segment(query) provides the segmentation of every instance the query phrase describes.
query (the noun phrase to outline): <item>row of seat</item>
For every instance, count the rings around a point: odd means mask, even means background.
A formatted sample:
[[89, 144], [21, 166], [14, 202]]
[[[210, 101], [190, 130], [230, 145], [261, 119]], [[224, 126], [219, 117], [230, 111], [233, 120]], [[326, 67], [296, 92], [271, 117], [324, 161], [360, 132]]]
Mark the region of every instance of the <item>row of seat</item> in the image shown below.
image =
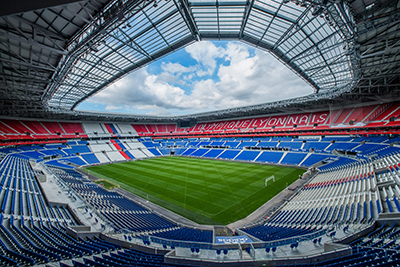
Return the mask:
[[212, 122], [199, 123], [189, 128], [180, 128], [174, 124], [134, 124], [133, 126], [140, 136], [174, 135], [195, 134], [202, 134], [207, 135], [225, 133], [236, 133], [263, 132], [284, 130], [290, 132], [303, 131], [307, 130], [311, 131], [324, 130], [336, 130], [341, 128], [354, 127], [353, 123], [357, 123], [356, 127], [381, 127], [387, 125], [398, 125], [398, 120], [390, 121], [390, 117], [396, 117], [400, 111], [398, 109], [399, 103], [395, 102], [390, 104], [387, 103], [383, 104], [352, 108], [329, 110], [318, 112], [311, 112], [299, 114], [294, 114], [270, 116], [255, 118], [250, 118]]
[[[278, 227], [286, 227], [298, 229], [306, 229], [310, 227], [322, 227], [327, 228], [345, 224], [347, 228], [356, 227], [374, 222], [382, 212], [392, 212], [400, 206], [398, 199], [400, 191], [399, 187], [400, 180], [398, 176], [399, 168], [398, 163], [399, 155], [395, 154], [385, 155], [366, 160], [348, 161], [345, 157], [342, 161], [324, 168], [287, 203], [281, 207], [265, 224], [243, 229], [248, 233], [253, 235], [260, 239], [265, 240], [269, 239], [269, 232]], [[387, 171], [391, 176], [377, 180], [382, 174], [378, 169]], [[378, 182], [390, 183], [386, 186], [378, 186]]]
[[107, 252], [111, 250], [116, 250], [122, 248], [118, 245], [112, 244], [98, 239], [74, 240], [66, 234], [66, 227], [77, 224], [69, 210], [62, 206], [50, 206], [45, 200], [43, 194], [35, 176], [39, 171], [33, 171], [29, 163], [26, 159], [11, 154], [6, 156], [0, 163], [0, 170], [1, 184], [2, 188], [0, 198], [2, 205], [2, 210], [0, 214], [0, 263], [3, 266], [25, 266], [50, 262], [79, 257]]
[[53, 144], [41, 146], [20, 146], [17, 148], [4, 148], [0, 150], [6, 153], [18, 153], [19, 156], [28, 159], [33, 159], [40, 163], [45, 158], [58, 158], [46, 161], [46, 164], [65, 168], [74, 168], [74, 166], [81, 166], [98, 164], [103, 163], [108, 163], [116, 161], [120, 161], [153, 156], [141, 143], [129, 139], [125, 147], [120, 140], [103, 141], [99, 143], [97, 143], [82, 141], [78, 144], [75, 142], [69, 142], [72, 144]]
[[319, 229], [308, 227], [288, 227], [280, 226], [262, 225], [249, 228], [242, 229], [247, 233], [263, 241], [271, 241], [306, 235], [316, 232]]
[[92, 206], [96, 210], [113, 225], [115, 231], [126, 230], [132, 231], [138, 234], [150, 234], [156, 236], [174, 240], [182, 240], [198, 242], [205, 242], [212, 243], [212, 231], [204, 231], [186, 228], [180, 228], [174, 223], [164, 218], [157, 215], [138, 204], [131, 201], [116, 193], [101, 188], [85, 179], [78, 173], [73, 170], [67, 170], [52, 168], [52, 171], [59, 177], [73, 190], [85, 200], [88, 205]]

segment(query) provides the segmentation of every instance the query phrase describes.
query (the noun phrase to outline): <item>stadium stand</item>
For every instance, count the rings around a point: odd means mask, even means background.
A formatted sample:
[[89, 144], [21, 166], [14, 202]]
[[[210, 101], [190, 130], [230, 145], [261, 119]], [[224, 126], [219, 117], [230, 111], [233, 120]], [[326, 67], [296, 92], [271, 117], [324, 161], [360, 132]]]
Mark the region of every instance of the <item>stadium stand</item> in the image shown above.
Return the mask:
[[[60, 124], [64, 130], [66, 134], [83, 134], [84, 132], [84, 131], [81, 124], [79, 123], [70, 123], [60, 122]], [[68, 137], [69, 139], [69, 136]]]
[[225, 151], [217, 157], [220, 159], [233, 159], [242, 151], [238, 150], [225, 150]]
[[[59, 175], [67, 184], [83, 198], [113, 224], [115, 231], [126, 230], [134, 231], [137, 233], [143, 233], [154, 232], [154, 235], [160, 237], [168, 237], [174, 240], [186, 240], [184, 237], [191, 238], [191, 241], [212, 243], [212, 231], [202, 231], [191, 229], [180, 228], [179, 231], [177, 225], [159, 216], [147, 209], [127, 199], [116, 193], [105, 190], [93, 184], [88, 183], [80, 174], [71, 170], [55, 169], [52, 170]], [[193, 233], [198, 233], [198, 238], [194, 237]]]
[[259, 162], [274, 163], [279, 163], [284, 153], [282, 152], [281, 152], [263, 151], [262, 153], [255, 161]]
[[[282, 116], [275, 116], [259, 118], [251, 120], [247, 119], [240, 120], [230, 120], [217, 122], [203, 123], [199, 123], [195, 126], [184, 131], [178, 127], [170, 127], [171, 130], [175, 128], [175, 131], [163, 132], [158, 131], [158, 127], [165, 129], [165, 126], [146, 124], [131, 124], [140, 136], [174, 136], [178, 137], [184, 132], [183, 138], [191, 134], [200, 136], [205, 134], [209, 135], [233, 132], [236, 133], [249, 133], [266, 132], [279, 133], [277, 129], [300, 134], [298, 135], [315, 134], [315, 130], [321, 130], [321, 134], [330, 129], [338, 130], [340, 135], [340, 130], [349, 128], [356, 124], [359, 127], [383, 127], [387, 125], [395, 126], [400, 124], [400, 120], [396, 120], [388, 121], [391, 117], [396, 118], [400, 102], [393, 102], [388, 110], [386, 103], [378, 105], [363, 106], [333, 110], [328, 110], [323, 112], [305, 113]], [[359, 130], [353, 134], [363, 134]]]
[[100, 163], [99, 159], [96, 157], [94, 153], [89, 153], [87, 154], [82, 154], [81, 156], [85, 162], [87, 162], [89, 164], [96, 164]]
[[[28, 159], [43, 163], [84, 201], [88, 207], [93, 207], [103, 221], [127, 242], [138, 242], [147, 246], [151, 243], [159, 246], [180, 247], [188, 249], [212, 250], [213, 236], [211, 231], [183, 227], [116, 193], [107, 191], [87, 180], [80, 174], [73, 170], [77, 167], [165, 155], [169, 156], [172, 150], [178, 156], [202, 157], [309, 167], [314, 166], [319, 172], [289, 200], [262, 223], [237, 229], [255, 240], [265, 242], [266, 250], [288, 245], [292, 249], [296, 249], [299, 243], [318, 242], [319, 238], [333, 233], [331, 229], [336, 229], [340, 236], [348, 238], [346, 233], [374, 225], [380, 215], [400, 212], [400, 180], [398, 175], [399, 149], [389, 142], [398, 140], [389, 136], [330, 136], [306, 139], [290, 137], [237, 137], [233, 139], [210, 138], [204, 139], [193, 138], [171, 140], [115, 138], [109, 140], [70, 141], [44, 145], [22, 146], [0, 149], [3, 156], [1, 169], [10, 173], [9, 165], [17, 164], [17, 169], [30, 170]], [[2, 202], [3, 221], [12, 228], [14, 216], [22, 213], [42, 219], [54, 214], [55, 224], [64, 226], [80, 224], [65, 208], [57, 206], [46, 206], [39, 187], [34, 190], [39, 190], [38, 200], [28, 201], [28, 205], [14, 204], [24, 202], [22, 195], [13, 193], [9, 186], [18, 186], [23, 189], [23, 183], [15, 183], [3, 178], [1, 184], [3, 190], [2, 199], [7, 200]], [[38, 256], [33, 246], [29, 248], [33, 252], [27, 252], [6, 242], [3, 248], [4, 261], [35, 262], [47, 260]], [[91, 240], [81, 240], [67, 251], [87, 263], [90, 252], [90, 246], [80, 250], [75, 249]], [[30, 223], [27, 216], [27, 230], [39, 235], [46, 243], [53, 238], [44, 236], [54, 224], [38, 231], [36, 223]], [[54, 249], [42, 245], [38, 248], [49, 250], [47, 254], [62, 260], [64, 255], [57, 257]], [[0, 237], [4, 239], [12, 240], [13, 233], [4, 232]], [[60, 235], [66, 235], [65, 228], [59, 228]], [[372, 247], [386, 244], [385, 239]], [[98, 258], [104, 258], [106, 254], [98, 254]], [[393, 229], [389, 227], [388, 232], [393, 233]], [[346, 153], [353, 153], [350, 158]], [[62, 238], [69, 240], [70, 236]], [[40, 201], [43, 205], [37, 206]]]
[[2, 204], [0, 218], [1, 258], [1, 262], [7, 266], [18, 266], [39, 264], [86, 255], [90, 255], [94, 253], [106, 252], [121, 247], [118, 245], [114, 245], [98, 240], [85, 241], [85, 240], [78, 241], [67, 235], [65, 227], [78, 224], [68, 209], [63, 206], [52, 206], [48, 204], [35, 177], [35, 173], [26, 159], [10, 155], [5, 157], [1, 163], [2, 180], [1, 184], [2, 188], [6, 190], [2, 198]]
[[61, 126], [58, 122], [52, 122], [44, 121], [40, 123], [49, 131], [49, 132], [54, 134], [55, 132], [56, 134], [58, 133], [62, 134], [65, 133]]
[[312, 233], [313, 231], [309, 229], [300, 229], [292, 228], [280, 227], [270, 226], [272, 227], [261, 225], [263, 226], [257, 226], [252, 228], [246, 229], [245, 230], [247, 233], [264, 241], [267, 241], [283, 239], [289, 238], [293, 236], [297, 236], [306, 235]]
[[209, 151], [205, 153], [202, 157], [209, 158], [215, 158], [219, 156], [223, 151], [224, 150], [218, 149], [210, 149]]
[[241, 160], [250, 161], [254, 161], [254, 159], [256, 159], [261, 152], [257, 151], [247, 151], [245, 150], [240, 153], [240, 154], [235, 157], [235, 160]]
[[284, 157], [285, 158], [282, 158], [280, 162], [281, 164], [298, 165], [302, 162], [307, 154], [303, 153], [286, 153]]
[[83, 128], [84, 128], [86, 133], [91, 134], [97, 133], [101, 134], [105, 133], [100, 123], [94, 123], [96, 122], [91, 123], [89, 122], [85, 122], [87, 123], [83, 123]]

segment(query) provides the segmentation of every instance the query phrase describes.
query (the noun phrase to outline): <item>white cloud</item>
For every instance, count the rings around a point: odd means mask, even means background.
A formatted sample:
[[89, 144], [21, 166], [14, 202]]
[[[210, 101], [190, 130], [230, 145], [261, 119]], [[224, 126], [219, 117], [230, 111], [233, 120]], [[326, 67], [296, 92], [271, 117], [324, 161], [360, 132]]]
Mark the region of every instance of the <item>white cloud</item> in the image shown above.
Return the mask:
[[[184, 111], [192, 113], [216, 109], [220, 109], [264, 103], [308, 94], [313, 91], [306, 83], [302, 81], [293, 73], [269, 54], [256, 49], [252, 56], [245, 44], [228, 42], [225, 48], [210, 42], [198, 42], [184, 49], [196, 61], [198, 65], [186, 67], [178, 63], [161, 63], [162, 72], [158, 75], [150, 74], [145, 67], [137, 71], [107, 88], [88, 100], [91, 103], [98, 103], [106, 105], [106, 110], [117, 110], [124, 105], [125, 109], [146, 110], [147, 114], [168, 115]], [[205, 79], [204, 75], [210, 75], [215, 73], [218, 78], [214, 80], [209, 77]], [[190, 90], [183, 90], [185, 85], [191, 86]], [[223, 60], [223, 64], [218, 66], [217, 62]]]
[[110, 111], [120, 110], [124, 110], [126, 108], [125, 106], [121, 106], [107, 105], [105, 108], [105, 110]]
[[184, 73], [191, 72], [195, 70], [195, 67], [191, 66], [192, 67], [186, 67], [178, 63], [173, 63], [169, 62], [169, 63], [162, 62], [161, 68], [165, 71], [171, 73], [175, 74], [178, 73]]
[[217, 66], [216, 59], [221, 58], [225, 55], [225, 49], [222, 47], [217, 47], [214, 43], [207, 41], [199, 42], [195, 43], [190, 46], [186, 47], [185, 50], [188, 54], [200, 64], [201, 68], [197, 70], [197, 76], [202, 77], [208, 75], [212, 75]]

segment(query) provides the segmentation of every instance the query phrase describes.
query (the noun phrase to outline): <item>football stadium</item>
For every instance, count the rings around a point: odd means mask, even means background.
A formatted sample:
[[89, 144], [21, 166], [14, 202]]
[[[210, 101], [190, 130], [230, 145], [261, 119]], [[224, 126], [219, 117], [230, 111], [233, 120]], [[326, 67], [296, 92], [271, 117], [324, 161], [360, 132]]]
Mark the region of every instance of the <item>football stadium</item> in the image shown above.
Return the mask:
[[[400, 266], [400, 166], [400, 0], [54, 0], [30, 1], [4, 1], [0, 6], [0, 206], [0, 266], [97, 267], [114, 266]], [[181, 114], [163, 115], [80, 110], [78, 106], [135, 72], [176, 52], [204, 41], [235, 41], [269, 54], [310, 88], [312, 93], [301, 96], [242, 106], [230, 105], [215, 110]]]

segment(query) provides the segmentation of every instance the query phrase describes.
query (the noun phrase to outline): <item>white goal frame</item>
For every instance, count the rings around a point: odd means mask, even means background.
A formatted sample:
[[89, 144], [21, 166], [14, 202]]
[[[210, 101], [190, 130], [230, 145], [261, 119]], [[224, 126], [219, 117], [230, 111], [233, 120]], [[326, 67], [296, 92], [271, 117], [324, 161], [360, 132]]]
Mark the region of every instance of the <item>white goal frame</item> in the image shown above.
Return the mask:
[[271, 176], [267, 178], [266, 177], [265, 183], [265, 187], [267, 187], [267, 185], [268, 181], [272, 179], [273, 181], [274, 182], [275, 182], [275, 178], [273, 174], [272, 176]]

